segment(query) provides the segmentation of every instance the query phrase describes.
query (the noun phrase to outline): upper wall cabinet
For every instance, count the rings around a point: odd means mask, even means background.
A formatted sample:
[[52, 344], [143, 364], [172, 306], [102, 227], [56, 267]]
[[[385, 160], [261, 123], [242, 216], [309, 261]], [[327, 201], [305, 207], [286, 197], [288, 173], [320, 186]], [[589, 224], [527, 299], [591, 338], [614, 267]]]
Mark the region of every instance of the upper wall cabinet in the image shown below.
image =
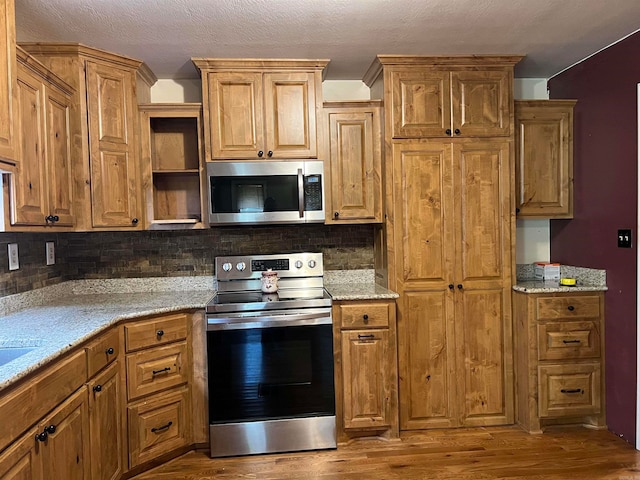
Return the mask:
[[138, 98], [148, 102], [150, 86], [155, 82], [155, 77], [142, 62], [78, 44], [43, 44], [33, 43], [21, 45], [28, 51], [73, 87], [76, 91], [71, 104], [70, 128], [74, 135], [72, 154], [75, 169], [74, 200], [78, 217], [78, 230], [105, 229], [143, 229], [143, 214], [139, 168], [138, 113]]
[[262, 159], [317, 158], [317, 132], [318, 116], [322, 106], [322, 72], [328, 60], [258, 60], [193, 58], [193, 62], [200, 70], [202, 79], [205, 158], [211, 160], [245, 159], [256, 160]]
[[516, 150], [516, 210], [518, 218], [573, 218], [573, 111], [576, 100], [515, 100]]
[[389, 80], [384, 84], [392, 101], [387, 115], [390, 120], [392, 138], [455, 137], [491, 137], [511, 135], [511, 107], [512, 75], [503, 65], [514, 63], [519, 57], [494, 56], [490, 57], [410, 57], [379, 55], [364, 79], [365, 83], [378, 77], [383, 64], [389, 73]]
[[325, 162], [326, 194], [326, 223], [378, 223], [383, 221], [382, 194], [382, 132], [381, 128], [382, 108], [382, 101], [365, 101], [361, 102], [324, 102], [323, 127], [329, 130], [325, 144], [328, 152], [322, 152]]
[[16, 142], [15, 138], [16, 130], [14, 113], [15, 108], [17, 68], [16, 61], [16, 43], [14, 4], [14, 0], [0, 0], [0, 34], [1, 38], [0, 47], [0, 168], [12, 170], [16, 160]]
[[46, 69], [42, 64], [18, 47], [17, 98], [15, 113], [18, 127], [18, 136], [17, 167], [10, 177], [9, 202], [10, 224], [14, 226], [52, 226], [73, 227], [75, 223], [72, 190], [73, 183], [70, 144], [69, 119], [69, 108], [72, 91], [71, 87]]

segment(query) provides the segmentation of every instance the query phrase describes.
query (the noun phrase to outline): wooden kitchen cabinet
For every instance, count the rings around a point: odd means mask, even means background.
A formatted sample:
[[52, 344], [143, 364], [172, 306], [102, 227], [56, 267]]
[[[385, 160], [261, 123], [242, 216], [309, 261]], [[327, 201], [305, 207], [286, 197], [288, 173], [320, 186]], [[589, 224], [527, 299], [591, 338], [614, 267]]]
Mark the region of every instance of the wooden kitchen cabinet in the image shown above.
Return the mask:
[[514, 291], [514, 311], [515, 319], [517, 423], [530, 433], [540, 433], [546, 426], [562, 424], [580, 424], [597, 428], [606, 428], [605, 414], [604, 349], [604, 296], [602, 292], [565, 292], [532, 294]]
[[250, 160], [270, 159], [317, 158], [317, 132], [318, 116], [322, 107], [322, 70], [329, 61], [323, 60], [261, 60], [192, 58], [193, 62], [200, 71], [202, 79], [205, 158], [211, 160], [245, 159]]
[[398, 427], [398, 410], [396, 348], [395, 304], [393, 300], [372, 300], [368, 301], [338, 301], [333, 303], [334, 331], [334, 343], [336, 398], [337, 442], [345, 442], [352, 438], [367, 436], [383, 436], [389, 438], [397, 438], [399, 434]]
[[325, 223], [378, 223], [383, 221], [382, 192], [382, 104], [379, 100], [365, 102], [325, 102], [323, 110], [323, 127], [328, 129], [326, 147], [328, 151], [323, 156], [325, 162], [325, 179], [330, 188], [325, 190], [326, 218]]
[[392, 138], [455, 137], [509, 137], [512, 133], [512, 99], [513, 79], [512, 66], [521, 57], [505, 56], [450, 57], [414, 57], [379, 55], [367, 74], [364, 81], [373, 83], [383, 67], [389, 73], [384, 82], [389, 130]]
[[64, 44], [26, 43], [20, 45], [71, 86], [75, 90], [70, 109], [70, 131], [74, 133], [71, 153], [74, 171], [74, 204], [78, 218], [76, 230], [113, 230], [142, 229], [144, 225], [139, 167], [138, 112], [137, 108], [138, 100], [148, 101], [150, 87], [155, 81], [155, 77], [142, 62], [101, 50], [78, 44]]
[[42, 467], [36, 446], [35, 436], [40, 433], [35, 426], [26, 433], [18, 440], [13, 443], [10, 447], [0, 454], [0, 480], [42, 480]]
[[198, 428], [194, 424], [191, 406], [192, 361], [191, 336], [192, 314], [178, 313], [150, 317], [125, 324], [124, 333], [126, 356], [126, 366], [128, 469], [136, 468], [156, 458], [174, 451], [191, 443], [194, 429]]
[[573, 111], [576, 100], [516, 100], [515, 104], [516, 142], [516, 210], [518, 218], [573, 218]]
[[18, 74], [16, 116], [19, 125], [17, 157], [20, 163], [11, 176], [8, 190], [5, 194], [9, 207], [5, 213], [5, 218], [11, 226], [6, 229], [21, 229], [16, 226], [49, 227], [73, 227], [75, 223], [72, 188], [73, 180], [69, 119], [71, 87], [46, 69], [43, 65], [18, 47]]
[[206, 174], [201, 155], [201, 113], [202, 107], [200, 103], [190, 104], [140, 104], [141, 120], [142, 179], [146, 208], [146, 228], [152, 229], [173, 228], [203, 228], [207, 225], [201, 221], [206, 208], [207, 189]]
[[15, 118], [17, 79], [16, 45], [15, 14], [14, 0], [0, 0], [0, 22], [2, 39], [0, 51], [0, 117], [3, 121], [0, 121], [0, 168], [12, 171], [16, 163], [17, 151], [17, 126]]

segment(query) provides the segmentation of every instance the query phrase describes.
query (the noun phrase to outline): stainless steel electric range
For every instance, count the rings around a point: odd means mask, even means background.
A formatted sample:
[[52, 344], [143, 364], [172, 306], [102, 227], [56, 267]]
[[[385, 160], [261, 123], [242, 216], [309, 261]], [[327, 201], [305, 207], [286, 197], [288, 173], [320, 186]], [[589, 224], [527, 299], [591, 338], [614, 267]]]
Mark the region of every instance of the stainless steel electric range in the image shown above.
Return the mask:
[[[331, 299], [323, 287], [323, 265], [321, 253], [298, 253], [294, 254], [216, 257], [218, 292], [207, 307], [207, 338], [209, 397], [210, 443], [212, 457], [332, 448], [336, 447]], [[279, 285], [277, 293], [261, 293], [261, 273], [269, 269], [278, 273]]]

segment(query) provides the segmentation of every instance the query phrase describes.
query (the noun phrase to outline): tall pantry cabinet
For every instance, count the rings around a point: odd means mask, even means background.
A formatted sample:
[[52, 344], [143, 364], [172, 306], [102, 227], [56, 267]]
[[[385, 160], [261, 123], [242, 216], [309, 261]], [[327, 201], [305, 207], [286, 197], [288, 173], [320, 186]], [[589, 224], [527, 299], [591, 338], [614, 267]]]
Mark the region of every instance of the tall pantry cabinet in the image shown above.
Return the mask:
[[376, 238], [376, 258], [387, 258], [387, 270], [378, 271], [379, 278], [387, 278], [388, 287], [401, 295], [397, 302], [400, 423], [401, 430], [509, 424], [514, 421], [511, 304], [511, 288], [515, 270], [514, 248], [515, 212], [513, 201], [513, 69], [520, 56], [418, 57], [380, 55], [364, 77], [373, 95], [383, 97], [385, 105], [385, 134], [386, 222], [382, 231]]
[[74, 198], [75, 210], [78, 217], [76, 230], [107, 229], [142, 229], [144, 222], [139, 169], [138, 102], [148, 102], [150, 98], [149, 89], [156, 79], [147, 66], [140, 61], [76, 43], [24, 43], [22, 47], [75, 89], [70, 112], [70, 131], [74, 132], [71, 144], [75, 182], [74, 187]]

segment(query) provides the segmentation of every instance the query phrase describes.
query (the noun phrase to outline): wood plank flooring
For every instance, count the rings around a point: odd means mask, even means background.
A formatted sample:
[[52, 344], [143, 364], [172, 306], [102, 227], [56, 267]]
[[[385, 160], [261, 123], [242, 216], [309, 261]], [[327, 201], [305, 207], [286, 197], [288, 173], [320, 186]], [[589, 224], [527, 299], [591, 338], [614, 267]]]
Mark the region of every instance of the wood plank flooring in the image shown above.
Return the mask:
[[294, 453], [247, 456], [222, 459], [210, 459], [205, 451], [191, 452], [134, 478], [138, 480], [279, 479], [320, 479], [375, 480], [454, 479], [458, 480], [519, 479], [581, 479], [640, 480], [640, 453], [626, 442], [608, 431], [591, 430], [579, 427], [567, 427], [550, 430], [541, 435], [529, 435], [516, 426], [502, 427], [440, 430], [402, 435], [401, 440], [392, 441], [374, 440], [359, 440], [334, 450]]

